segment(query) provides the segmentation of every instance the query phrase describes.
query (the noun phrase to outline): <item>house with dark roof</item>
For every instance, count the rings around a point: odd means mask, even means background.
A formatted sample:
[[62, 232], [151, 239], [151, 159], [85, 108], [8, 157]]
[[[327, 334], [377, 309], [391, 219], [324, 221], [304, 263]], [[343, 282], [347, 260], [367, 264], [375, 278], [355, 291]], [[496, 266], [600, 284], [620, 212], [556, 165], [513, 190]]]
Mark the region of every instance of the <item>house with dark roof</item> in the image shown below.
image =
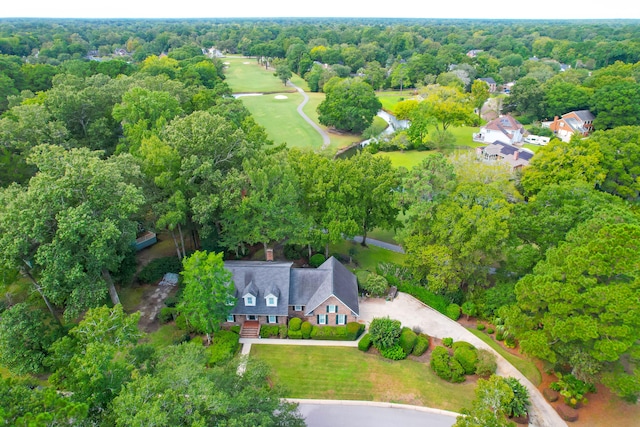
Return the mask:
[[490, 94], [496, 92], [497, 88], [497, 84], [495, 80], [493, 78], [489, 77], [485, 78], [480, 78], [476, 79], [485, 82], [489, 87]]
[[359, 316], [357, 277], [334, 257], [330, 257], [319, 268], [293, 268], [292, 262], [254, 261], [225, 261], [225, 267], [231, 272], [237, 301], [226, 322], [244, 325], [247, 321], [257, 324], [286, 324], [289, 317], [298, 317], [315, 325], [343, 325], [349, 322], [356, 321]]
[[556, 116], [553, 121], [545, 123], [554, 133], [558, 138], [565, 142], [569, 142], [571, 138], [574, 134], [584, 137], [588, 136], [593, 130], [593, 121], [596, 117], [588, 110], [579, 110], [567, 113], [560, 117]]
[[502, 142], [508, 144], [514, 144], [521, 143], [526, 132], [522, 124], [520, 123], [510, 115], [502, 115], [488, 123], [484, 126], [480, 128], [480, 132], [473, 134], [473, 141], [490, 144], [494, 142]]
[[529, 165], [531, 159], [534, 153], [531, 151], [523, 148], [519, 148], [503, 142], [497, 141], [485, 147], [477, 147], [477, 157], [486, 162], [501, 162], [510, 165], [515, 171]]

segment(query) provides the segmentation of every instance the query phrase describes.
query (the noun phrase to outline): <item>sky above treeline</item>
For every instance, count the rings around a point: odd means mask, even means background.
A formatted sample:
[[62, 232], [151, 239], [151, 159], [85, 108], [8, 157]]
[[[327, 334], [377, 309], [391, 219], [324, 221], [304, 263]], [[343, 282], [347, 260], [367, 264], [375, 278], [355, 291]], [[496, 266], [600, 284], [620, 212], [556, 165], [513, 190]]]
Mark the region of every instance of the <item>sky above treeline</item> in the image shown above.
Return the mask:
[[4, 0], [0, 9], [0, 17], [69, 18], [243, 18], [308, 17], [402, 18], [485, 19], [532, 19], [555, 20], [578, 19], [640, 19], [640, 9], [635, 2], [628, 0], [616, 0], [587, 2], [575, 0], [542, 0], [528, 1], [498, 0], [491, 2], [482, 2], [475, 0], [455, 0], [451, 1], [435, 0], [350, 1], [338, 0], [174, 0], [141, 1], [137, 0]]

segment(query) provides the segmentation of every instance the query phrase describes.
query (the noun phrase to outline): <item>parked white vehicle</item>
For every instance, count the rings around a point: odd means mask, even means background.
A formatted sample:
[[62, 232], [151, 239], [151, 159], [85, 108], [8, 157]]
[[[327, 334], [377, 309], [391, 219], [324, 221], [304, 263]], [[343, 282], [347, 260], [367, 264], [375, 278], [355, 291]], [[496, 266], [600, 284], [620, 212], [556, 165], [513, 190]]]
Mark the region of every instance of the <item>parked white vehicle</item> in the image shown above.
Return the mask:
[[534, 135], [529, 135], [524, 138], [524, 142], [536, 145], [545, 145], [549, 143], [550, 139], [549, 137], [540, 136]]

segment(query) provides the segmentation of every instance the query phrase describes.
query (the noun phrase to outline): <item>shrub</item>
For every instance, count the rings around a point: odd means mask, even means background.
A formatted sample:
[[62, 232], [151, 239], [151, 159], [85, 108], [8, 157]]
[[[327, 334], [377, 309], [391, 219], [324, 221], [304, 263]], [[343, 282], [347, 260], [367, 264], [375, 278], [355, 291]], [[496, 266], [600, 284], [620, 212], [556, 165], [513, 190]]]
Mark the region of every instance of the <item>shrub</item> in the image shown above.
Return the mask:
[[388, 281], [382, 276], [377, 274], [371, 273], [367, 277], [361, 285], [362, 289], [368, 293], [373, 296], [381, 296], [385, 294], [388, 288]]
[[231, 331], [239, 335], [241, 331], [241, 326], [239, 325], [234, 325], [230, 327], [230, 331]]
[[232, 358], [236, 353], [240, 346], [239, 343], [239, 335], [231, 331], [220, 330], [213, 337], [212, 345], [207, 348], [208, 361], [207, 362], [208, 366], [211, 366], [223, 363]]
[[460, 316], [461, 312], [461, 308], [458, 304], [452, 303], [447, 306], [445, 315], [453, 320], [458, 320]]
[[295, 318], [295, 317], [289, 320], [289, 330], [298, 331], [299, 331], [301, 327], [302, 321], [300, 318]]
[[497, 332], [495, 336], [495, 339], [498, 341], [502, 341], [504, 339], [504, 335], [503, 332]]
[[139, 282], [151, 284], [159, 281], [167, 273], [180, 273], [182, 270], [182, 262], [176, 257], [164, 257], [162, 258], [156, 258], [150, 262], [138, 273], [137, 278]]
[[158, 318], [161, 323], [167, 323], [173, 320], [174, 320], [174, 316], [176, 312], [174, 308], [168, 307], [165, 307], [161, 308], [158, 314]]
[[497, 368], [496, 356], [492, 353], [486, 350], [482, 349], [478, 349], [476, 354], [477, 354], [476, 370], [475, 373], [480, 376], [487, 377], [495, 373]]
[[391, 347], [396, 344], [401, 333], [401, 325], [400, 321], [391, 319], [387, 317], [383, 318], [375, 318], [370, 322], [369, 331], [374, 346], [378, 349]]
[[365, 326], [364, 324], [361, 324], [357, 322], [349, 322], [346, 326], [346, 337], [344, 337], [348, 340], [355, 340], [364, 332]]
[[318, 254], [314, 254], [309, 260], [309, 265], [315, 268], [316, 268], [323, 264], [326, 260], [325, 256], [320, 253], [316, 253]]
[[179, 345], [183, 343], [188, 342], [191, 340], [191, 337], [189, 333], [185, 333], [181, 335], [173, 340], [172, 344], [175, 345]]
[[453, 344], [453, 338], [447, 337], [442, 339], [442, 342], [445, 347], [447, 347], [451, 348]]
[[390, 347], [380, 349], [380, 354], [385, 358], [392, 360], [400, 360], [405, 359], [407, 355], [403, 349], [400, 345], [397, 344]]
[[432, 352], [430, 365], [433, 371], [441, 378], [451, 382], [463, 382], [465, 378], [464, 375], [464, 370], [458, 361], [450, 357], [448, 350], [444, 347], [438, 346]]
[[370, 334], [367, 333], [362, 337], [358, 343], [358, 349], [361, 351], [365, 352], [369, 350], [372, 344]]
[[568, 405], [574, 408], [579, 404], [583, 404], [587, 402], [586, 394], [595, 392], [596, 390], [594, 385], [580, 380], [571, 374], [562, 375], [561, 373], [557, 373], [558, 381], [549, 384], [551, 389], [559, 392], [564, 398], [564, 402]]
[[290, 328], [289, 327], [288, 333], [288, 337], [291, 339], [301, 339], [303, 338], [301, 330], [297, 330], [297, 331]]
[[516, 344], [516, 340], [513, 336], [509, 336], [505, 338], [505, 346], [508, 348], [515, 348], [517, 343]]
[[332, 326], [327, 325], [325, 326], [313, 326], [310, 336], [312, 339], [321, 340], [347, 340], [347, 329], [346, 325]]
[[475, 349], [470, 349], [467, 347], [459, 347], [455, 349], [453, 358], [458, 361], [464, 370], [465, 374], [470, 375], [475, 373], [478, 358], [477, 357], [477, 353]]
[[426, 352], [428, 350], [429, 346], [429, 339], [426, 337], [419, 335], [421, 336], [418, 336], [412, 352], [413, 356], [420, 356]]
[[300, 332], [301, 330], [302, 338], [305, 339], [309, 339], [311, 336], [313, 326], [312, 326], [310, 322], [306, 321], [303, 321], [301, 325]]
[[279, 325], [274, 325], [262, 324], [260, 328], [260, 332], [259, 333], [261, 338], [267, 338], [274, 337], [279, 335]]
[[416, 343], [417, 339], [417, 334], [407, 327], [402, 328], [400, 336], [398, 341], [398, 345], [404, 350], [405, 354], [411, 354]]
[[178, 302], [178, 298], [175, 296], [169, 296], [163, 302], [166, 307], [176, 307], [176, 306]]
[[476, 328], [477, 328], [477, 330], [481, 331], [485, 330], [486, 326], [483, 324], [478, 324]]
[[278, 335], [280, 339], [284, 339], [287, 338], [288, 332], [288, 330], [287, 325], [283, 324], [282, 323], [279, 327], [279, 333]]
[[183, 314], [179, 314], [175, 319], [175, 323], [177, 328], [181, 330], [188, 332], [186, 333], [190, 333], [194, 332], [194, 328], [188, 323], [186, 318]]
[[284, 246], [283, 251], [285, 258], [291, 260], [295, 260], [303, 257], [304, 255], [304, 250], [305, 248], [303, 246], [288, 244]]
[[509, 377], [504, 380], [512, 389], [514, 396], [512, 400], [505, 405], [505, 411], [507, 416], [512, 417], [523, 417], [527, 415], [530, 403], [529, 396], [529, 392], [527, 388], [521, 384], [519, 380], [513, 377]]
[[490, 335], [494, 333], [494, 329], [490, 327], [489, 328], [488, 327], [486, 331], [488, 335], [489, 333]]
[[454, 351], [458, 349], [459, 348], [465, 348], [471, 350], [475, 350], [475, 347], [471, 344], [465, 341], [456, 341], [458, 342], [454, 342], [451, 347]]
[[446, 315], [446, 310], [448, 303], [444, 297], [437, 295], [423, 287], [410, 284], [402, 281], [398, 286], [398, 290], [401, 292], [408, 293], [425, 304], [441, 313]]

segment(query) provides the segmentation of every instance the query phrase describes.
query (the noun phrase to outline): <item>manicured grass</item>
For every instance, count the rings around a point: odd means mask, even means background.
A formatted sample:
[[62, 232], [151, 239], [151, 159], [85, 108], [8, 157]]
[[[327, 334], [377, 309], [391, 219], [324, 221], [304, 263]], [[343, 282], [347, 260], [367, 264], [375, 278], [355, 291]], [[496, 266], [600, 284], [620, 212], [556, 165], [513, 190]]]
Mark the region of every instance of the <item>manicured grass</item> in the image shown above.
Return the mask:
[[304, 113], [312, 120], [328, 133], [331, 143], [327, 150], [333, 154], [340, 148], [346, 147], [363, 139], [361, 135], [347, 134], [341, 134], [330, 131], [327, 127], [320, 124], [318, 117], [317, 107], [325, 98], [325, 93], [306, 92], [310, 99], [303, 109]]
[[371, 245], [364, 247], [358, 243], [350, 241], [344, 241], [344, 242], [330, 246], [330, 253], [339, 253], [348, 258], [348, 253], [350, 248], [355, 248], [356, 253], [353, 257], [354, 261], [357, 265], [352, 266], [359, 270], [376, 271], [376, 266], [381, 262], [392, 262], [398, 264], [404, 264], [405, 256], [404, 254], [377, 247]]
[[414, 99], [413, 89], [409, 90], [403, 90], [402, 93], [399, 91], [388, 91], [376, 92], [376, 95], [382, 104], [382, 108], [387, 111], [393, 114], [396, 105], [400, 102], [405, 100]]
[[507, 360], [523, 374], [528, 379], [537, 387], [542, 381], [541, 373], [532, 361], [523, 357], [517, 356], [505, 350], [486, 333], [484, 331], [480, 331], [474, 328], [468, 328], [469, 331], [481, 339], [495, 350]]
[[257, 122], [266, 129], [268, 136], [277, 144], [286, 143], [288, 147], [300, 147], [318, 150], [322, 147], [323, 141], [319, 133], [304, 120], [298, 113], [296, 109], [303, 99], [301, 94], [295, 93], [278, 94], [287, 97], [286, 99], [275, 99], [279, 95], [269, 94], [258, 96], [252, 96], [240, 98]]
[[294, 398], [308, 398], [383, 401], [418, 405], [458, 411], [473, 399], [475, 383], [451, 384], [436, 377], [427, 364], [410, 360], [396, 361], [385, 360], [376, 354], [360, 352], [357, 348], [259, 345], [252, 345], [251, 356], [263, 361], [270, 366], [274, 383], [283, 387], [288, 391], [287, 396]]
[[224, 57], [222, 61], [230, 63], [225, 70], [226, 81], [234, 93], [245, 93], [266, 92], [270, 93], [283, 92], [293, 92], [294, 88], [285, 87], [279, 79], [273, 75], [273, 70], [267, 70], [258, 64], [256, 58], [248, 58], [237, 56]]
[[395, 239], [396, 233], [395, 231], [378, 228], [376, 228], [369, 233], [368, 238], [371, 238], [382, 241], [387, 243], [398, 244], [397, 240]]

